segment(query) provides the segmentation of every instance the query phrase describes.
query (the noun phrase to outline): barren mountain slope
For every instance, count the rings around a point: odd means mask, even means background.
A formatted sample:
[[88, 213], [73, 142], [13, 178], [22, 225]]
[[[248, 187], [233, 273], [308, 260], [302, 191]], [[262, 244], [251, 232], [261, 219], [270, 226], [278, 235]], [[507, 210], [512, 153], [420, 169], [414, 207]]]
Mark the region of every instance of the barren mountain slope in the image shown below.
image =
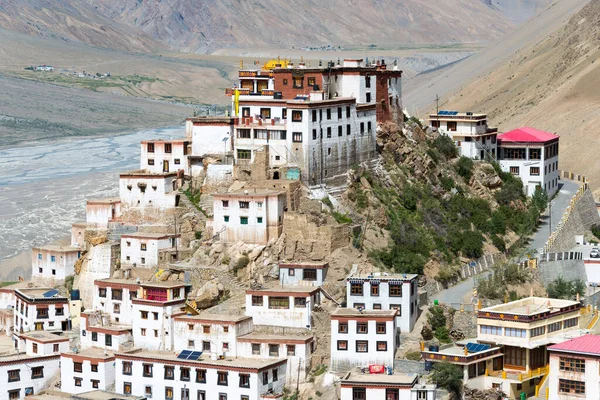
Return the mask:
[[[299, 0], [286, 1], [276, 0], [173, 0], [151, 1], [127, 0], [1, 0], [0, 5], [0, 27], [21, 32], [38, 35], [64, 37], [98, 46], [130, 50], [150, 50], [153, 46], [153, 39], [176, 50], [203, 52], [225, 47], [310, 45], [317, 44], [387, 44], [396, 46], [404, 44], [474, 42], [495, 40], [513, 29], [515, 25], [494, 7], [489, 6], [480, 1], [464, 0]], [[527, 2], [532, 0], [514, 0], [518, 2]]]
[[490, 7], [499, 11], [507, 17], [514, 23], [519, 24], [524, 22], [549, 6], [554, 0], [480, 0]]
[[31, 35], [79, 41], [94, 46], [126, 51], [151, 51], [161, 46], [142, 31], [116, 22], [105, 16], [93, 7], [80, 0], [0, 0], [0, 28]]
[[454, 64], [450, 67], [430, 73], [422, 74], [407, 82], [404, 87], [404, 103], [412, 113], [427, 112], [435, 108], [434, 100], [437, 95], [444, 97], [453, 94], [474, 80], [487, 74], [507, 62], [516, 52], [525, 47], [537, 43], [563, 27], [570, 17], [582, 9], [590, 0], [554, 0], [551, 6], [541, 12], [535, 17], [520, 26], [507, 36], [487, 47], [473, 56], [459, 63]]
[[492, 40], [509, 31], [514, 26], [500, 12], [481, 3], [468, 0], [340, 0], [321, 1], [317, 0], [288, 1], [270, 0], [208, 0], [200, 3], [189, 0], [164, 0], [160, 2], [140, 2], [136, 0], [126, 0], [117, 3], [111, 0], [85, 0], [115, 19], [140, 28], [153, 37], [180, 49], [194, 51], [232, 46], [250, 46], [273, 44], [282, 46], [323, 43], [328, 44], [359, 44], [384, 43], [391, 44], [463, 42]]
[[564, 28], [536, 45], [521, 50], [509, 61], [486, 76], [472, 83], [453, 97], [443, 107], [486, 112], [491, 116], [491, 121], [505, 131], [521, 125], [532, 125], [561, 135], [561, 150], [560, 167], [589, 175], [595, 188], [599, 186], [600, 163], [596, 162], [600, 144], [596, 132], [600, 119], [600, 0], [593, 0], [569, 21]]

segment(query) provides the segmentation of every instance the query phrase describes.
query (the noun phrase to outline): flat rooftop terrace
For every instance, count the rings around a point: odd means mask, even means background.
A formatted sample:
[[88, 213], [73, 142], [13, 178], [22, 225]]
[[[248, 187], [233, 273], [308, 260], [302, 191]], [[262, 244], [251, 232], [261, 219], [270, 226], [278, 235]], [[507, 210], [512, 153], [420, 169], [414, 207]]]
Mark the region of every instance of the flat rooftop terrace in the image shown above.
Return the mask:
[[579, 305], [580, 303], [576, 301], [557, 299], [533, 297], [526, 298], [486, 308], [480, 310], [480, 315], [487, 312], [512, 314], [529, 316], [532, 315], [549, 312], [557, 312], [566, 308]]

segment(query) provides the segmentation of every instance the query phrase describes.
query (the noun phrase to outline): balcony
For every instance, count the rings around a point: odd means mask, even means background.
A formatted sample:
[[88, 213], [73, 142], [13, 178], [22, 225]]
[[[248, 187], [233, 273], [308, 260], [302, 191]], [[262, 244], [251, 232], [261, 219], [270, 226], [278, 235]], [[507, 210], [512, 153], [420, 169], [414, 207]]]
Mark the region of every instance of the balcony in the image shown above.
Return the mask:
[[533, 378], [541, 377], [547, 375], [549, 372], [549, 366], [547, 366], [535, 369], [532, 369], [527, 372], [522, 372], [506, 370], [498, 371], [492, 371], [490, 372], [486, 370], [486, 376], [490, 376], [499, 378], [521, 382], [529, 380]]

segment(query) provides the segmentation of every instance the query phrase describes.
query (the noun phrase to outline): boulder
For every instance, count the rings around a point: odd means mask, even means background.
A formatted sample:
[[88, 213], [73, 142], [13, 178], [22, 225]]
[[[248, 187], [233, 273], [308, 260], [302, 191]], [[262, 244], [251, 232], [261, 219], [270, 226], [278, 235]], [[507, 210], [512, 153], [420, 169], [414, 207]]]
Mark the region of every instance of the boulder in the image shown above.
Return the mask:
[[206, 282], [198, 291], [195, 299], [197, 308], [202, 309], [206, 309], [214, 306], [218, 304], [224, 294], [224, 288], [222, 284], [218, 282], [218, 279], [213, 279], [213, 280]]

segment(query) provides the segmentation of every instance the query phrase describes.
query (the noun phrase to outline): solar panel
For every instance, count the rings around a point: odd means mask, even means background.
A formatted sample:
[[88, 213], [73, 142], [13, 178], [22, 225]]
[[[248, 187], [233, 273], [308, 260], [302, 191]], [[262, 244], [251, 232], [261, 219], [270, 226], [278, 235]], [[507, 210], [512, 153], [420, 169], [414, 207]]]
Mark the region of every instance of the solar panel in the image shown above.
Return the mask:
[[438, 115], [446, 115], [446, 111], [442, 110], [438, 112]]
[[487, 344], [471, 343], [467, 343], [466, 347], [468, 352], [471, 353], [476, 353], [490, 349], [491, 346]]
[[190, 355], [193, 352], [188, 350], [183, 350], [178, 356], [177, 358], [180, 359], [187, 359]]
[[190, 355], [185, 359], [190, 360], [198, 360], [202, 354], [202, 352], [196, 351], [192, 351]]
[[58, 294], [59, 293], [58, 290], [53, 289], [49, 291], [44, 293], [43, 296], [44, 297], [49, 298], [54, 296]]
[[458, 114], [458, 111], [448, 111], [448, 112], [447, 116], [448, 115], [454, 116]]

